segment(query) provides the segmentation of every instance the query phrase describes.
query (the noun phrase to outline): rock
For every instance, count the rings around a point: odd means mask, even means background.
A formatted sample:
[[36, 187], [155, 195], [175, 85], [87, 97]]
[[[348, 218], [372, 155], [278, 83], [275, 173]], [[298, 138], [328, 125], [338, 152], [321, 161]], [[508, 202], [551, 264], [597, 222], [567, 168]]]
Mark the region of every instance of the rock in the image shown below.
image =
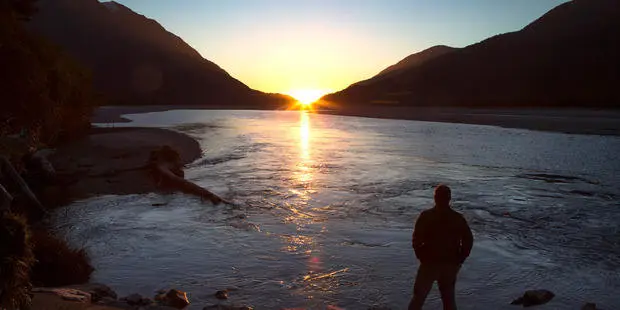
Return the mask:
[[177, 310], [177, 308], [169, 307], [170, 306], [156, 305], [150, 305], [146, 306], [143, 306], [137, 309], [140, 310]]
[[104, 298], [97, 303], [99, 305], [104, 305], [102, 306], [118, 309], [135, 310], [135, 306], [130, 305], [124, 301], [119, 300], [115, 299]]
[[88, 292], [91, 294], [91, 298], [94, 303], [104, 298], [107, 298], [115, 300], [117, 299], [117, 294], [109, 287], [103, 284], [95, 283], [85, 283], [87, 284], [73, 285], [66, 287], [80, 290]]
[[529, 290], [525, 292], [523, 296], [518, 298], [514, 300], [511, 304], [516, 305], [523, 305], [523, 307], [527, 307], [532, 306], [544, 304], [548, 302], [554, 298], [555, 294], [550, 291], [546, 290]]
[[109, 297], [103, 297], [96, 301], [94, 301], [95, 303], [103, 305], [117, 301], [116, 299]]
[[581, 310], [597, 310], [596, 304], [594, 303], [587, 303], [582, 306]]
[[120, 300], [126, 301], [129, 305], [142, 305], [142, 301], [143, 297], [139, 294], [132, 294], [130, 295], [125, 297]]
[[218, 304], [216, 305], [212, 305], [206, 306], [202, 309], [205, 310], [253, 310], [253, 308], [249, 306], [241, 305], [243, 306], [233, 305], [222, 304]]
[[155, 302], [149, 298], [142, 298], [141, 302], [140, 304], [144, 306], [148, 306], [153, 304]]
[[228, 299], [228, 291], [226, 290], [220, 290], [215, 293], [215, 297], [222, 300], [227, 299]]
[[160, 294], [155, 297], [155, 300], [161, 302], [165, 306], [172, 307], [178, 309], [182, 309], [188, 306], [190, 303], [185, 292], [178, 290], [174, 289], [170, 289], [169, 291], [164, 294]]

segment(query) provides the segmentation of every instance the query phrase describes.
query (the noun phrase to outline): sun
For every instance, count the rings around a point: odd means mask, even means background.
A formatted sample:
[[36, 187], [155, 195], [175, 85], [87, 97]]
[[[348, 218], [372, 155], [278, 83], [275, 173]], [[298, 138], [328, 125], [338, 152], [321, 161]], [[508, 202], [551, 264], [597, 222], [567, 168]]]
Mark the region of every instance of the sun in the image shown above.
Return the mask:
[[313, 103], [317, 101], [324, 95], [329, 92], [325, 90], [315, 89], [295, 89], [297, 90], [292, 90], [287, 93], [296, 99], [301, 105], [305, 106], [309, 106]]

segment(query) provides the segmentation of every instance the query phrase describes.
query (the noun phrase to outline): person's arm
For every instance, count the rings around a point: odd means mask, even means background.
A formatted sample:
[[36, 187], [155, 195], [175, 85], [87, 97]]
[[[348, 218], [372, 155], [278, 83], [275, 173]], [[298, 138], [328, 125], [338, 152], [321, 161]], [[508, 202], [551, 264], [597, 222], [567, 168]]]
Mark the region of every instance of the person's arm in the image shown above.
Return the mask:
[[461, 239], [460, 261], [461, 265], [469, 256], [471, 252], [471, 250], [473, 246], [473, 235], [469, 226], [467, 222], [464, 218], [462, 218]]
[[426, 213], [422, 212], [416, 221], [414, 230], [412, 238], [412, 246], [414, 250], [416, 256], [420, 261], [423, 254], [423, 248], [426, 241], [426, 225], [425, 214]]

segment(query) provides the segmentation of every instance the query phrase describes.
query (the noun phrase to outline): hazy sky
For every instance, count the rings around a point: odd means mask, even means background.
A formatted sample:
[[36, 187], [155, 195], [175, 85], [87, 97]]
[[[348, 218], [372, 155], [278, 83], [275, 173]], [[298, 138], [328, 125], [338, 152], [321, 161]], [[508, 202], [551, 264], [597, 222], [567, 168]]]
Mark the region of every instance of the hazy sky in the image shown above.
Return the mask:
[[566, 0], [174, 0], [116, 0], [137, 12], [156, 20], [168, 30], [178, 35], [203, 55], [249, 86], [262, 91], [287, 93], [296, 89], [340, 90], [352, 83], [371, 77], [386, 67], [413, 53], [438, 44], [463, 47], [500, 33], [518, 30]]

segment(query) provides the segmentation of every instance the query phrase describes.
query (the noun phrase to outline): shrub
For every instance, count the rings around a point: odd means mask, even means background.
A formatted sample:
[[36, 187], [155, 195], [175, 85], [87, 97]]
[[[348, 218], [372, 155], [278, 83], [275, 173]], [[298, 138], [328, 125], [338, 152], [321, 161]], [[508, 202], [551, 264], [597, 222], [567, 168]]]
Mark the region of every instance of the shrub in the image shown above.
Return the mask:
[[64, 240], [57, 237], [44, 230], [35, 230], [32, 236], [33, 250], [36, 260], [32, 268], [31, 279], [32, 283], [38, 286], [61, 286], [88, 282], [94, 269], [91, 265], [89, 257], [84, 249], [75, 249], [70, 247]]
[[21, 216], [6, 212], [0, 215], [0, 309], [21, 309], [28, 308], [31, 300], [29, 294], [30, 288], [29, 275], [31, 267], [34, 261], [31, 245], [31, 234], [25, 219]]

